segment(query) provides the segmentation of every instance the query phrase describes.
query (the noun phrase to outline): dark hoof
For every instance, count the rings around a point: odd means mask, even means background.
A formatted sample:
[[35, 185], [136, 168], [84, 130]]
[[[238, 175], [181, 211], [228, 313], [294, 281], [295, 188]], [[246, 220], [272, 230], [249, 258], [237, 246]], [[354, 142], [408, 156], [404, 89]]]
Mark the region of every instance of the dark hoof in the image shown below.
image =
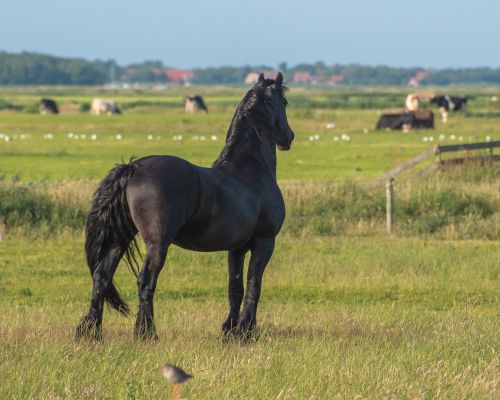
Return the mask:
[[144, 328], [145, 327], [136, 328], [134, 331], [134, 337], [138, 340], [147, 342], [150, 341], [152, 342], [159, 341], [159, 338], [154, 327]]
[[257, 335], [255, 333], [256, 322], [252, 320], [241, 320], [236, 329], [237, 334], [238, 338], [242, 341], [253, 341], [257, 339]]
[[76, 329], [75, 334], [75, 339], [90, 339], [96, 341], [100, 341], [102, 338], [102, 331], [100, 322], [96, 318], [88, 317], [84, 317]]
[[238, 326], [238, 330], [243, 333], [246, 334], [250, 333], [255, 330], [256, 322], [253, 320], [243, 320], [239, 322]]
[[155, 333], [139, 333], [135, 332], [134, 335], [135, 339], [144, 342], [157, 342], [160, 340], [159, 336]]
[[235, 336], [237, 332], [238, 328], [238, 321], [232, 318], [228, 318], [222, 325], [222, 332], [223, 336], [228, 337]]

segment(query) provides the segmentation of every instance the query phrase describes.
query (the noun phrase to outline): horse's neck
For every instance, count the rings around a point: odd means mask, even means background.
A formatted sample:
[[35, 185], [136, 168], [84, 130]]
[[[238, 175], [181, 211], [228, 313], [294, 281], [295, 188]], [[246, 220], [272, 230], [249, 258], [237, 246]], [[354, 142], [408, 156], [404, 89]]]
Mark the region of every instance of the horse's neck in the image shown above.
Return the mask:
[[276, 146], [269, 141], [266, 135], [262, 133], [260, 138], [254, 128], [245, 117], [237, 117], [235, 116], [232, 121], [227, 134], [225, 145], [220, 155], [214, 164], [214, 167], [223, 166], [234, 166], [239, 169], [244, 168], [246, 164], [254, 167], [257, 165], [259, 169], [265, 170], [276, 178]]

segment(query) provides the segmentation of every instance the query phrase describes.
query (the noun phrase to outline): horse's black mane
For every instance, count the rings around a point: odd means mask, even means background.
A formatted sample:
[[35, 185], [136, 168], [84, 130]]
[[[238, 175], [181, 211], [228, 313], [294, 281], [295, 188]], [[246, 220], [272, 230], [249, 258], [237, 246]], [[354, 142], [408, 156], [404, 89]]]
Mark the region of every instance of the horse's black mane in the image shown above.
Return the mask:
[[[229, 159], [234, 145], [239, 139], [242, 134], [234, 129], [236, 123], [242, 120], [247, 111], [257, 106], [270, 106], [266, 102], [264, 93], [266, 88], [275, 84], [276, 80], [267, 78], [263, 82], [255, 84], [246, 94], [243, 98], [236, 110], [227, 133], [225, 145], [221, 153], [217, 159], [213, 164], [213, 166], [223, 163]], [[281, 85], [277, 90], [280, 95], [287, 105], [287, 101], [284, 94], [287, 90], [286, 85]], [[249, 132], [245, 132], [246, 135]]]

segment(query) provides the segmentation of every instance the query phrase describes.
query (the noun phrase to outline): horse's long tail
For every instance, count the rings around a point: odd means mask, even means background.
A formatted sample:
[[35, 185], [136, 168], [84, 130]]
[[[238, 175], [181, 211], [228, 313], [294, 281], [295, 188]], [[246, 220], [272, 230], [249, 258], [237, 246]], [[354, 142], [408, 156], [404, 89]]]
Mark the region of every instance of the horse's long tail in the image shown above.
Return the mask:
[[[91, 211], [88, 216], [86, 226], [86, 236], [85, 249], [88, 267], [92, 276], [112, 246], [118, 246], [125, 256], [126, 261], [136, 276], [138, 266], [136, 254], [140, 254], [135, 237], [137, 230], [131, 218], [126, 197], [126, 188], [132, 175], [138, 166], [131, 162], [127, 164], [120, 164], [111, 170], [99, 186], [94, 194]], [[130, 311], [129, 307], [120, 297], [115, 285], [111, 282], [106, 290], [104, 296], [107, 303], [124, 315], [128, 315]]]

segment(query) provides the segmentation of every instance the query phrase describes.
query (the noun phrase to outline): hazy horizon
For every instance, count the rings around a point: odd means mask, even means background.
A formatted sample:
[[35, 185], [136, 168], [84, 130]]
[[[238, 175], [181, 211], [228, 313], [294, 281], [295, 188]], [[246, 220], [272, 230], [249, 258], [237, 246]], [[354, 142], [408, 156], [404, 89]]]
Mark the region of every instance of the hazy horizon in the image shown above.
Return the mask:
[[78, 4], [57, 0], [41, 3], [30, 0], [22, 3], [3, 4], [4, 20], [0, 26], [0, 36], [9, 40], [0, 42], [0, 49], [9, 52], [35, 52], [64, 57], [75, 57], [93, 60], [115, 60], [120, 66], [151, 60], [158, 60], [169, 66], [180, 68], [200, 68], [225, 66], [264, 65], [275, 67], [282, 62], [292, 65], [322, 61], [328, 65], [337, 64], [385, 65], [393, 67], [420, 67], [428, 69], [482, 67], [500, 67], [500, 54], [493, 50], [500, 48], [500, 25], [496, 21], [500, 11], [500, 3], [492, 0], [476, 0], [472, 8], [469, 2], [460, 0], [436, 2], [422, 0], [416, 4], [404, 5], [399, 1], [368, 2], [358, 1], [348, 2], [313, 0], [299, 4], [278, 0], [269, 9], [268, 2], [256, 0], [250, 4], [226, 0], [219, 0], [199, 5], [179, 3], [167, 4], [159, 0], [145, 0], [138, 6], [129, 7], [116, 0], [102, 1], [91, 0]]

